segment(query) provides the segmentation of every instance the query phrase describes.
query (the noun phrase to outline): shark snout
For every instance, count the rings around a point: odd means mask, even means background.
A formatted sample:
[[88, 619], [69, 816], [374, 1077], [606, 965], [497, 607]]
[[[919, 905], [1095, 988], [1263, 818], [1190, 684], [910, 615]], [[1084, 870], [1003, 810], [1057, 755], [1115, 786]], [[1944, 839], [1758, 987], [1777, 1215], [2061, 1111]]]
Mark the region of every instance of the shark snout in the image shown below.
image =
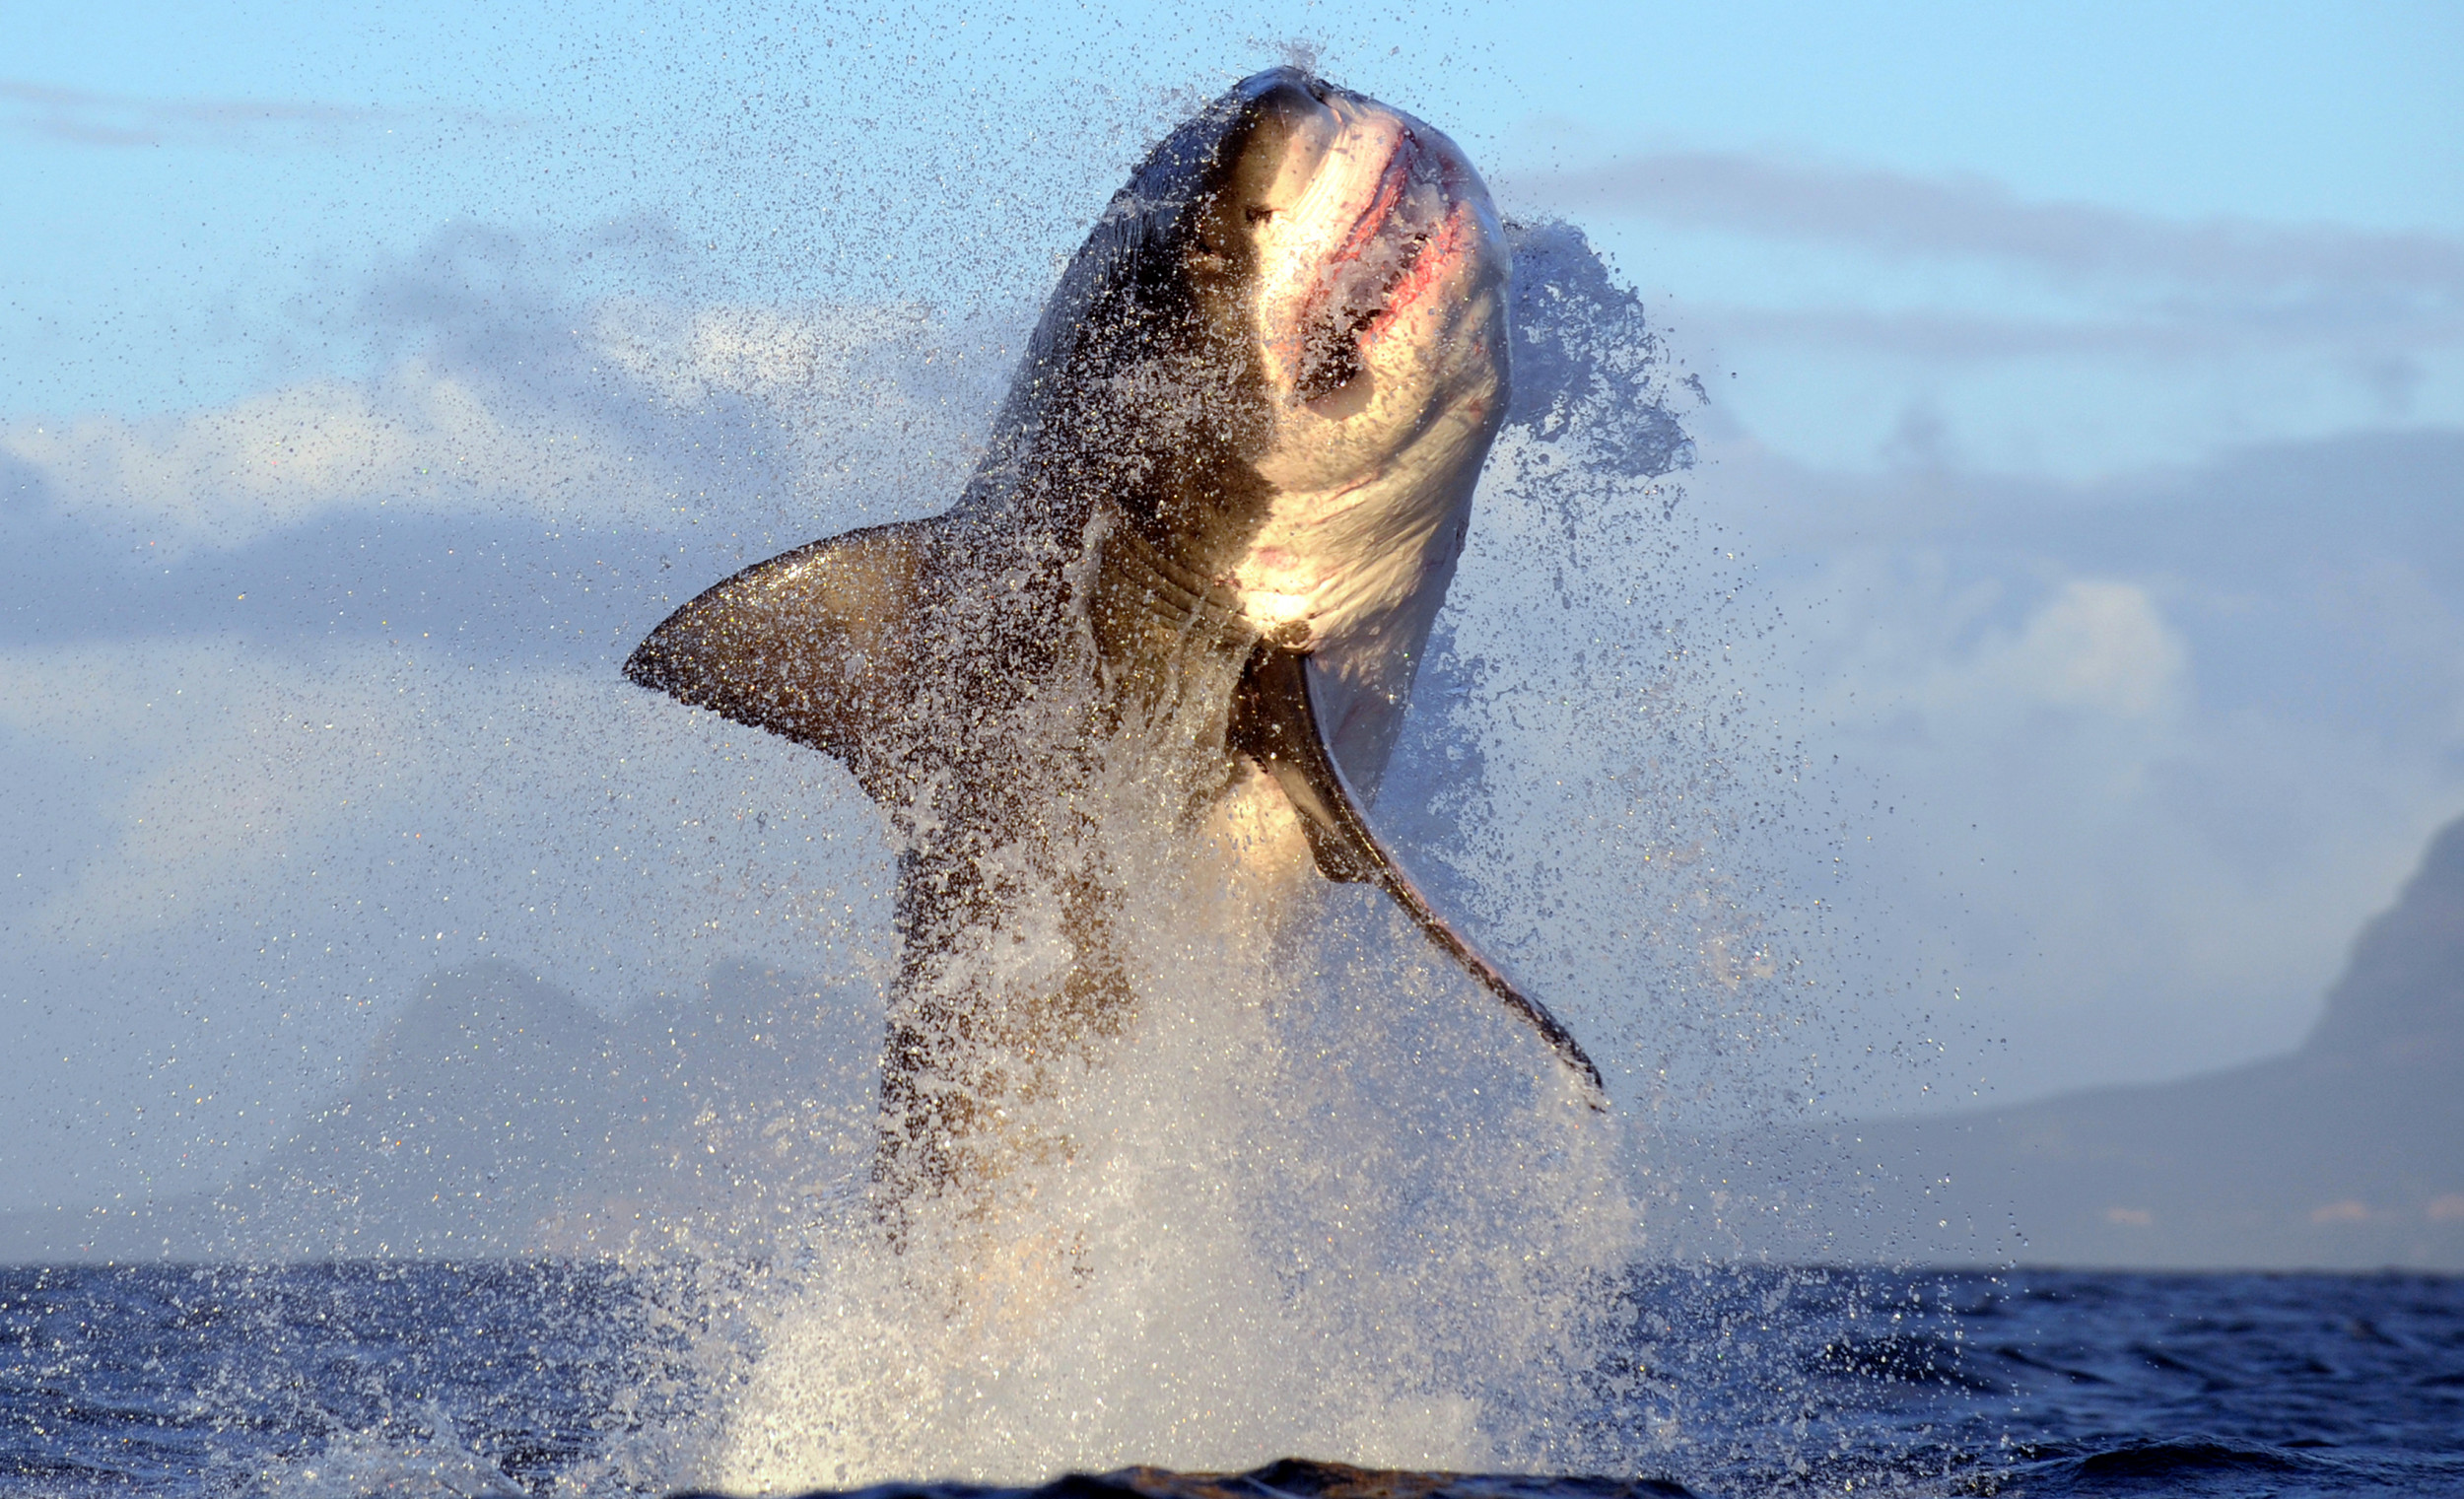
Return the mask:
[[1253, 307], [1270, 385], [1286, 407], [1308, 406], [1322, 418], [1340, 420], [1368, 409], [1379, 366], [1396, 366], [1377, 349], [1399, 310], [1418, 300], [1459, 301], [1491, 277], [1484, 268], [1500, 257], [1485, 190], [1462, 152], [1444, 134], [1394, 108], [1287, 67], [1258, 75], [1242, 85], [1246, 129], [1227, 179], [1218, 222], [1236, 223], [1248, 238], [1255, 275]]

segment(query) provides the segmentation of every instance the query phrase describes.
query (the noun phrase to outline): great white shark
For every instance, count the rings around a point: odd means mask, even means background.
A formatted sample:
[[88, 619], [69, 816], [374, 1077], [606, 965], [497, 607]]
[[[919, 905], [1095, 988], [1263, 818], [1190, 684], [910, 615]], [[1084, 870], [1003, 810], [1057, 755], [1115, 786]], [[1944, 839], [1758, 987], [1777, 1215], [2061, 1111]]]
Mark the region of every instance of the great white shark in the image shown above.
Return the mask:
[[[976, 473], [946, 513], [821, 539], [737, 573], [673, 613], [626, 662], [633, 681], [837, 756], [893, 819], [901, 847], [896, 906], [903, 947], [886, 1040], [876, 1179], [896, 1193], [938, 1190], [999, 1169], [1014, 1113], [1050, 1085], [1052, 1067], [1126, 1028], [1135, 1004], [1121, 927], [1125, 879], [1106, 830], [1126, 780], [1173, 837], [1229, 839], [1253, 866], [1374, 885], [1562, 1057], [1595, 1107], [1605, 1106], [1599, 1071], [1572, 1036], [1441, 918], [1375, 835], [1364, 813], [1392, 752], [1415, 672], [1465, 541], [1474, 485], [1508, 407], [1510, 252], [1484, 184], [1453, 141], [1410, 115], [1288, 66], [1245, 79], [1160, 142], [1107, 206], [1043, 310]], [[995, 936], [1028, 906], [1044, 907], [1065, 958], [1022, 971]]]

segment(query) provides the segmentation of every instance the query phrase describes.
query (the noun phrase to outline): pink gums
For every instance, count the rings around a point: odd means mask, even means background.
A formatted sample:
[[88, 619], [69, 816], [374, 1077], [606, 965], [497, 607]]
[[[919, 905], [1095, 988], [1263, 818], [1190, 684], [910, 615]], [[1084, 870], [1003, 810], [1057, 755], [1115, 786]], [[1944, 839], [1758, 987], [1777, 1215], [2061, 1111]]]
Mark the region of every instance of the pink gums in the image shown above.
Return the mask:
[[1443, 220], [1389, 294], [1383, 307], [1362, 327], [1357, 340], [1364, 359], [1400, 313], [1444, 281], [1458, 267], [1471, 232], [1469, 206], [1460, 201], [1452, 201]]

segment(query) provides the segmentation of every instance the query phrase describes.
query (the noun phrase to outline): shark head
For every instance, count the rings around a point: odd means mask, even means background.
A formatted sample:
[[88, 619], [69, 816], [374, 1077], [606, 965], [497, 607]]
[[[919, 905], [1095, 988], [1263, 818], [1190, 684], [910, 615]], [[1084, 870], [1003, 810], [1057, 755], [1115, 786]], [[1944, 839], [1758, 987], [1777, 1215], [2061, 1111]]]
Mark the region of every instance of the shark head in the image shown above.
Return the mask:
[[1423, 633], [1459, 549], [1472, 485], [1508, 403], [1506, 308], [1510, 256], [1486, 187], [1454, 142], [1412, 116], [1286, 66], [1245, 79], [1157, 146], [1114, 198], [1057, 291], [1030, 355], [1045, 428], [1103, 443], [1102, 454], [1069, 453], [1072, 475], [1100, 474], [1147, 540], [1184, 581], [1228, 591], [1253, 629], [1304, 647], [1401, 624]]
[[1410, 445], [1428, 417], [1453, 406], [1486, 408], [1502, 393], [1505, 374], [1501, 324], [1508, 259], [1494, 210], [1468, 159], [1445, 136], [1407, 114], [1284, 67], [1247, 79], [1200, 120], [1222, 126], [1203, 183], [1182, 225], [1182, 255], [1210, 311], [1255, 341], [1257, 362], [1275, 411], [1274, 457], [1299, 481], [1393, 462]]

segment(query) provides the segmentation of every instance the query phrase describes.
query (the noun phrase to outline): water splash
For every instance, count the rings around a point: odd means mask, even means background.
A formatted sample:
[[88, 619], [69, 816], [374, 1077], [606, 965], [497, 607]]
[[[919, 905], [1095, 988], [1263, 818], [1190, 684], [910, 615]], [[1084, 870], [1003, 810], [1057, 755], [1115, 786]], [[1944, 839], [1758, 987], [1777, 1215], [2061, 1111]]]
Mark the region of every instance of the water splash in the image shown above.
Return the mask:
[[[1588, 1371], [1622, 1330], [1608, 1287], [1646, 1245], [1622, 1125], [1587, 1110], [1548, 1056], [1367, 890], [1324, 889], [1296, 930], [1257, 920], [1239, 859], [1196, 857], [1168, 815], [1110, 852], [1123, 869], [1138, 1020], [1007, 1125], [1033, 1141], [987, 1195], [923, 1204], [892, 1234], [855, 1200], [791, 1238], [758, 1299], [761, 1344], [714, 1469], [725, 1487], [769, 1492], [930, 1475], [1011, 1482], [1140, 1463], [1225, 1471], [1295, 1452], [1391, 1466], [1565, 1470], [1603, 1462]], [[1577, 231], [1556, 224], [1518, 233], [1528, 361], [1496, 498], [1511, 527], [1544, 516], [1576, 535], [1586, 519], [1650, 505], [1665, 523], [1673, 504], [1656, 483], [1687, 454], [1655, 342]], [[1458, 760], [1453, 806], [1528, 851], [1534, 824], [1512, 834]], [[1006, 962], [1043, 962], [1029, 911]], [[1437, 731], [1462, 733], [1461, 710], [1439, 710]]]
[[[1598, 1417], [1597, 1369], [1632, 1308], [1610, 1292], [1626, 1264], [1660, 1242], [1627, 1123], [1580, 1109], [1553, 1058], [1370, 891], [1328, 889], [1292, 930], [1258, 928], [1222, 865], [1129, 839], [1140, 1019], [1029, 1122], [1065, 1148], [1004, 1182], [999, 1216], [924, 1223], [892, 1254], [860, 1187], [861, 1153], [819, 1140], [865, 1098], [864, 1068], [713, 1083], [719, 1052], [772, 1053], [820, 1006], [877, 1006], [890, 852], [842, 774], [810, 753], [680, 719], [615, 681], [606, 646], [638, 632], [641, 599], [812, 535], [933, 508], [955, 492], [1014, 339], [919, 315], [674, 313], [611, 304], [586, 317], [546, 303], [524, 315], [598, 332], [586, 348], [539, 347], [534, 384], [465, 378], [450, 339], [434, 353], [437, 386], [484, 391], [495, 427], [550, 434], [577, 409], [693, 462], [620, 492], [629, 509], [593, 535], [554, 509], [559, 544], [505, 570], [508, 598], [560, 572], [585, 579], [553, 683], [472, 676], [447, 655], [406, 657], [436, 688], [397, 751], [415, 773], [301, 760], [282, 769], [368, 804], [371, 876], [486, 916], [486, 932], [576, 992], [529, 1031], [605, 1027], [513, 1077], [398, 1069], [358, 1102], [364, 1113], [417, 1094], [438, 1131], [494, 1148], [501, 1084], [537, 1094], [522, 1127], [576, 1146], [569, 1172], [528, 1182], [492, 1154], [455, 1179], [421, 1175], [445, 1157], [360, 1117], [330, 1137], [398, 1145], [344, 1192], [294, 1194], [315, 1221], [285, 1224], [257, 1192], [241, 1253], [580, 1251], [685, 1260], [655, 1303], [684, 1334], [692, 1410], [591, 1483], [654, 1486], [705, 1476], [749, 1489], [929, 1474], [1017, 1479], [1134, 1462], [1234, 1469], [1291, 1453], [1415, 1467], [1576, 1469], [1629, 1465], [1649, 1444]], [[1684, 460], [1684, 390], [1626, 294], [1572, 229], [1544, 225], [1522, 232], [1517, 404], [1480, 496], [1470, 553], [1376, 816], [1428, 886], [1590, 1043], [1625, 1101], [1690, 1109], [1688, 1088], [1742, 1089], [1781, 982], [1736, 854], [1739, 726], [1717, 717], [1719, 593], [1669, 473]], [[367, 909], [289, 919], [287, 885], [262, 904], [367, 968], [434, 974], [434, 949], [405, 945], [407, 897], [365, 883]], [[712, 955], [827, 974], [791, 1003], [744, 1000], [686, 1056], [691, 1008], [640, 990], [684, 990]], [[392, 1207], [433, 1218], [483, 1192], [493, 1216], [433, 1244], [379, 1221]], [[538, 647], [509, 605], [477, 658]], [[436, 807], [424, 865], [384, 816]], [[455, 1011], [446, 1029], [487, 1057], [490, 1030]], [[281, 978], [302, 993], [320, 983], [313, 948]], [[336, 1238], [335, 1214], [366, 1212], [369, 1231]], [[234, 903], [274, 888], [227, 879]]]

